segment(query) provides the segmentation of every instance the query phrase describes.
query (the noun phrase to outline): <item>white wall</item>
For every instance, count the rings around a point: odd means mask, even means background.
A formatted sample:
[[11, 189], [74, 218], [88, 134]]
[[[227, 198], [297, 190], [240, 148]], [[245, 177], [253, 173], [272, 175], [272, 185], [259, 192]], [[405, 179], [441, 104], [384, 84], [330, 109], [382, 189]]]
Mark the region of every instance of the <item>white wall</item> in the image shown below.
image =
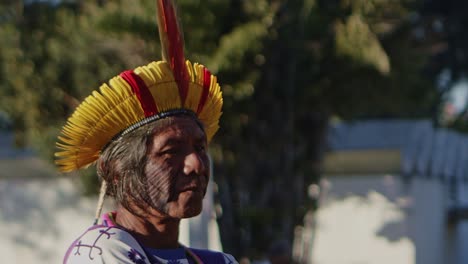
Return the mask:
[[445, 192], [442, 185], [436, 180], [418, 179], [408, 184], [403, 183], [398, 175], [349, 175], [345, 176], [333, 176], [325, 177], [327, 182], [323, 185], [320, 209], [316, 212], [315, 219], [314, 239], [312, 247], [311, 264], [383, 264], [387, 263], [410, 264], [439, 264], [444, 263], [445, 211]]
[[[468, 252], [467, 248], [468, 244], [468, 220], [466, 219], [458, 222], [458, 223], [449, 225], [447, 229], [446, 243], [445, 247], [446, 251], [446, 263], [455, 264], [464, 264], [468, 263]], [[468, 207], [468, 182], [459, 182], [457, 195], [458, 201], [458, 206], [464, 208]]]
[[2, 263], [60, 263], [68, 246], [79, 235], [93, 222], [94, 212], [96, 203], [95, 199], [80, 198], [76, 188], [77, 184], [70, 179], [60, 178], [35, 180], [16, 179], [0, 180], [0, 235], [0, 254]]

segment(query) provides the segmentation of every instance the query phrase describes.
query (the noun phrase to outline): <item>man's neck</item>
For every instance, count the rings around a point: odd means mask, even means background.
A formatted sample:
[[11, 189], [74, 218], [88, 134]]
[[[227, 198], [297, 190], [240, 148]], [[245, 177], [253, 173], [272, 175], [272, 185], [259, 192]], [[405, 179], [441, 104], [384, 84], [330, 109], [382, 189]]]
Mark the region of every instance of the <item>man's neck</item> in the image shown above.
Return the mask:
[[133, 214], [123, 207], [118, 207], [116, 215], [116, 224], [130, 232], [143, 246], [152, 248], [167, 249], [175, 248], [179, 247], [178, 239], [180, 219], [170, 218], [158, 212], [151, 212], [152, 214], [144, 218]]

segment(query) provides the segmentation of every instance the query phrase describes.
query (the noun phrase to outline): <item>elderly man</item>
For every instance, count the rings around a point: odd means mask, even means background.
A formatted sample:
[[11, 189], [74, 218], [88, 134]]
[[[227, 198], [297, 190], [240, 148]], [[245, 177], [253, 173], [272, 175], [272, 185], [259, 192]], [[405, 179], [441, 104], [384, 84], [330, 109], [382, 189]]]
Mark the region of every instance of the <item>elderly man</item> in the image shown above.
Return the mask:
[[202, 211], [202, 203], [210, 176], [207, 145], [217, 130], [221, 113], [222, 99], [220, 89], [215, 77], [203, 66], [185, 61], [181, 39], [172, 1], [158, 0], [158, 6], [161, 37], [166, 61], [154, 62], [131, 71], [126, 71], [115, 77], [83, 101], [68, 120], [59, 137], [56, 163], [63, 172], [73, 171], [96, 163], [98, 174], [102, 180], [101, 197], [97, 215], [99, 216], [103, 198], [106, 194], [114, 198], [118, 205], [117, 211], [104, 214], [99, 221], [73, 242], [66, 254], [63, 263], [237, 263], [230, 254], [184, 247], [178, 241], [180, 219], [197, 216]]

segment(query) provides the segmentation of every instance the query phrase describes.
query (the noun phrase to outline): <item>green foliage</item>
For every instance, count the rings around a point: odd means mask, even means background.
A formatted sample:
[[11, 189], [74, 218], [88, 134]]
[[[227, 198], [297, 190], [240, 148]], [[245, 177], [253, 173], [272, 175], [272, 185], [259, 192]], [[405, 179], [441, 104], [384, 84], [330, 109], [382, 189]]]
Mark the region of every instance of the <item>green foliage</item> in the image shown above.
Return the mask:
[[440, 85], [439, 90], [441, 94], [436, 120], [437, 126], [446, 127], [450, 129], [454, 129], [464, 133], [468, 133], [468, 104], [465, 104], [465, 108], [462, 113], [449, 113], [445, 112], [446, 103], [451, 103], [445, 101], [445, 97], [457, 89], [459, 82], [465, 79], [468, 74], [468, 56], [464, 55], [468, 53], [468, 19], [465, 11], [468, 7], [468, 2], [460, 1], [455, 5], [449, 4], [445, 1], [439, 0], [427, 0], [425, 3], [425, 8], [421, 10], [419, 18], [415, 23], [418, 29], [425, 44], [431, 50], [434, 55], [429, 63], [430, 77], [432, 81], [437, 82], [443, 72], [448, 73], [449, 76], [444, 85]]
[[[214, 174], [220, 190], [218, 199], [224, 208], [219, 220], [224, 249], [237, 257], [260, 255], [268, 250], [268, 241], [287, 239], [291, 242], [295, 225], [301, 225], [305, 212], [316, 207], [305, 190], [320, 177], [320, 161], [328, 118], [333, 115], [343, 119], [367, 117], [429, 117], [437, 96], [430, 83], [421, 74], [429, 55], [412, 39], [407, 17], [411, 10], [412, 1], [318, 0], [296, 1], [274, 0], [241, 1], [227, 0], [178, 0], [179, 10], [185, 33], [187, 58], [204, 63], [219, 77], [224, 95], [224, 107], [221, 128], [210, 148], [215, 165]], [[40, 3], [25, 5], [21, 12], [13, 12], [12, 4], [0, 4], [0, 43], [0, 111], [8, 112], [18, 136], [25, 142], [33, 142], [38, 150], [51, 149], [59, 128], [77, 104], [99, 85], [125, 69], [132, 68], [160, 58], [154, 14], [154, 0], [121, 0], [117, 1], [88, 1], [54, 5]], [[97, 190], [97, 180], [91, 168], [83, 178], [88, 190]], [[53, 151], [42, 151], [50, 160]]]
[[390, 63], [388, 57], [376, 35], [370, 29], [368, 25], [364, 23], [360, 15], [351, 15], [344, 24], [338, 23], [336, 26], [336, 44], [335, 42], [336, 49], [336, 53], [338, 56], [349, 57], [351, 62], [353, 61], [361, 65], [367, 65], [378, 70], [381, 74], [388, 74], [390, 71]]

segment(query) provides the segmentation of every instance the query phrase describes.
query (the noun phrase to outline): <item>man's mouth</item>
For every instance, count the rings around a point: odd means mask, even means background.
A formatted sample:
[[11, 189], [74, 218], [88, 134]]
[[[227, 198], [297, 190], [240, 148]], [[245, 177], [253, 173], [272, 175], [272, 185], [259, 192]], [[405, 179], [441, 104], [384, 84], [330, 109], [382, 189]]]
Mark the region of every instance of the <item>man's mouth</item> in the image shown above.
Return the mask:
[[186, 192], [190, 191], [196, 193], [203, 193], [202, 188], [195, 186], [190, 186], [181, 190], [183, 191], [181, 192]]

